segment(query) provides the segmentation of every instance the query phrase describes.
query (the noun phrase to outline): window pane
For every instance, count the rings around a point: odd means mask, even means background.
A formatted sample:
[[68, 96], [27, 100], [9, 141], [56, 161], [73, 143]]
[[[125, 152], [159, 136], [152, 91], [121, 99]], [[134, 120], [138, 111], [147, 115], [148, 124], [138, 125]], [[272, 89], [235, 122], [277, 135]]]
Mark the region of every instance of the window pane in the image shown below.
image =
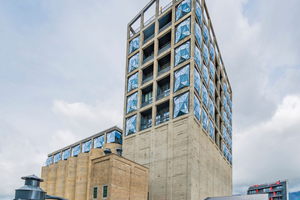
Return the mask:
[[105, 198], [109, 195], [107, 195], [108, 191], [108, 186], [103, 186], [103, 193], [102, 197]]
[[196, 44], [195, 46], [195, 60], [197, 64], [199, 69], [201, 69], [202, 58], [201, 57], [201, 53]]
[[175, 43], [179, 42], [181, 40], [186, 37], [190, 35], [190, 18], [187, 19], [179, 24], [176, 28], [175, 33]]
[[104, 142], [104, 135], [102, 135], [94, 139], [94, 148], [103, 148]]
[[94, 187], [93, 194], [93, 198], [96, 199], [97, 198], [98, 188], [96, 187]]
[[54, 158], [54, 163], [58, 163], [59, 160], [60, 162], [61, 158], [61, 153], [59, 153], [55, 155]]
[[134, 51], [139, 48], [140, 40], [140, 36], [139, 36], [135, 38], [130, 42], [129, 50], [129, 54], [130, 54]]
[[72, 156], [77, 156], [80, 152], [80, 144], [72, 148]]
[[128, 73], [129, 73], [135, 69], [137, 69], [139, 66], [139, 53], [136, 54], [129, 59]]
[[127, 114], [136, 110], [137, 110], [137, 98], [138, 94], [137, 92], [127, 97]]
[[200, 102], [196, 96], [195, 94], [194, 97], [194, 114], [198, 120], [199, 121], [200, 121], [201, 111]]
[[138, 86], [138, 73], [137, 73], [133, 74], [133, 75], [129, 77], [128, 82], [128, 87], [127, 92], [131, 92], [129, 91], [136, 89]]
[[198, 2], [196, 2], [196, 14], [199, 21], [200, 25], [202, 25], [202, 10]]
[[186, 14], [190, 12], [191, 10], [191, 0], [185, 0], [183, 1], [177, 6], [176, 11], [176, 21], [178, 20]]
[[181, 63], [190, 58], [190, 43], [189, 41], [185, 43], [175, 49], [175, 63], [174, 65], [176, 66]]
[[82, 144], [82, 153], [88, 153], [90, 151], [91, 147], [91, 140], [88, 141]]
[[174, 114], [173, 118], [175, 118], [188, 113], [189, 111], [189, 92], [188, 92], [186, 93], [185, 93], [174, 98]]
[[63, 151], [62, 159], [64, 160], [68, 160], [67, 159], [70, 155], [70, 149], [66, 149], [68, 150]]
[[200, 76], [197, 70], [195, 70], [194, 73], [194, 86], [198, 94], [201, 96], [201, 81]]
[[136, 122], [137, 118], [137, 115], [135, 115], [126, 119], [126, 130], [125, 135], [127, 136], [131, 134], [136, 133], [136, 126], [137, 120]]
[[195, 23], [195, 35], [198, 43], [201, 49], [202, 41], [202, 33], [199, 25], [197, 24], [199, 23]]
[[189, 86], [189, 65], [188, 65], [184, 67], [176, 71], [175, 70], [174, 77], [175, 81], [174, 82], [174, 92], [175, 92], [187, 86]]
[[52, 165], [53, 157], [54, 156], [51, 156], [47, 158], [46, 162], [46, 166], [49, 166], [51, 163]]

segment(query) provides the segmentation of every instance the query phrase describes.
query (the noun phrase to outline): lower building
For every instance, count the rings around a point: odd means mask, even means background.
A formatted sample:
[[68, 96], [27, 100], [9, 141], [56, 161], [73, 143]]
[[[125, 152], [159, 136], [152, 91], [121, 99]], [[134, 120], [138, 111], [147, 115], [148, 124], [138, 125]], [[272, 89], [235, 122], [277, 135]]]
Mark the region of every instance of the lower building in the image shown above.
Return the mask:
[[204, 200], [268, 200], [268, 195], [266, 194], [257, 194], [255, 195], [250, 195], [252, 196], [246, 195], [241, 195], [233, 196], [229, 196], [213, 197], [209, 197]]
[[250, 186], [247, 192], [248, 195], [257, 194], [264, 194], [262, 193], [268, 194], [269, 198], [269, 200], [289, 200], [288, 184], [288, 180], [283, 180], [285, 181], [278, 181], [273, 183], [269, 183], [257, 185]]

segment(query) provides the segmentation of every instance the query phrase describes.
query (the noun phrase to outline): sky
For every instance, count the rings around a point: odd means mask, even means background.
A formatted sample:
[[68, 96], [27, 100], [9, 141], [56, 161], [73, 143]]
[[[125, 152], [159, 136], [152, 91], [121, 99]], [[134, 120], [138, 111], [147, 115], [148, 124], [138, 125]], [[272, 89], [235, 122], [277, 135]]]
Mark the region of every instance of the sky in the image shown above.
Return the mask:
[[[0, 0], [0, 172], [0, 199], [6, 200], [14, 198], [14, 190], [25, 184], [19, 177], [31, 174], [39, 175], [49, 153], [115, 125], [122, 127], [123, 104], [125, 75], [127, 23], [147, 4], [149, 0], [103, 0], [95, 1], [65, 0], [39, 1], [33, 0], [11, 1]], [[300, 28], [299, 24], [300, 14], [300, 1], [296, 0], [259, 0], [206, 0], [219, 46], [233, 92], [233, 194], [244, 194], [250, 185], [288, 179], [290, 192], [300, 191], [300, 57]], [[167, 4], [171, 0], [163, 0], [163, 5]]]

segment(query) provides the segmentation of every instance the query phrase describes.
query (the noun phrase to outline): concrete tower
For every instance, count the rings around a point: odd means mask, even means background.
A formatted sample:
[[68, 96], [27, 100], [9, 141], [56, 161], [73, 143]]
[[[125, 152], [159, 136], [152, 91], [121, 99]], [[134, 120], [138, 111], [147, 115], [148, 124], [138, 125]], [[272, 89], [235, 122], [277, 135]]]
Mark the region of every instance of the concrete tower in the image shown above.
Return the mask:
[[[232, 195], [232, 91], [218, 45], [206, 4], [204, 0], [173, 0], [163, 8], [159, 0], [151, 0], [145, 7], [128, 25], [126, 62], [124, 111], [123, 156], [149, 168], [149, 200], [172, 199], [189, 200], [193, 199], [202, 200], [208, 197]], [[153, 16], [146, 20], [146, 15], [153, 8]]]

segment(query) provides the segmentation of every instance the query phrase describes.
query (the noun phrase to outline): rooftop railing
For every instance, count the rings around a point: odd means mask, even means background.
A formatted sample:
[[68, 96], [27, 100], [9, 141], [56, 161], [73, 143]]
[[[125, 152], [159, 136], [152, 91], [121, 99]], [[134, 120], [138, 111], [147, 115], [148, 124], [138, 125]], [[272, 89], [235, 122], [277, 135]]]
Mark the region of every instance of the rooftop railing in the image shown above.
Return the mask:
[[145, 22], [144, 21], [144, 26], [146, 26], [152, 22], [155, 18], [155, 15], [152, 16], [152, 17]]
[[173, 3], [172, 1], [164, 7], [159, 11], [159, 15], [163, 13], [174, 4]]

